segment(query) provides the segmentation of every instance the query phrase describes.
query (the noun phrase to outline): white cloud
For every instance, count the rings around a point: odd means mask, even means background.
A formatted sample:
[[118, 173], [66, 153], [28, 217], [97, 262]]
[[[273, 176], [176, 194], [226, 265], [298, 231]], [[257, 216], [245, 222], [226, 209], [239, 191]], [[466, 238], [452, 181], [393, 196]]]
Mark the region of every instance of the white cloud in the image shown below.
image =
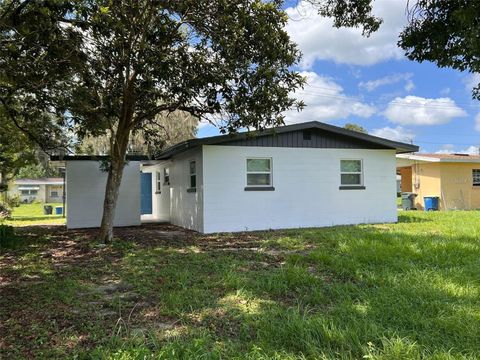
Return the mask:
[[389, 139], [395, 141], [406, 142], [410, 142], [416, 137], [412, 130], [404, 128], [400, 126], [394, 127], [396, 128], [387, 127], [375, 129], [371, 132], [372, 135], [380, 137]]
[[304, 101], [306, 106], [302, 112], [292, 111], [287, 112], [285, 122], [289, 124], [310, 121], [330, 121], [347, 118], [352, 115], [367, 118], [373, 115], [376, 111], [374, 106], [364, 103], [358, 99], [344, 94], [342, 87], [331, 79], [320, 75], [314, 72], [301, 72], [300, 75], [307, 77], [307, 84], [303, 90], [299, 90], [291, 95]]
[[440, 94], [444, 96], [450, 94], [451, 90], [451, 88], [449, 87], [445, 87], [447, 88], [443, 88], [440, 92]]
[[435, 153], [440, 154], [449, 154], [454, 153], [465, 154], [478, 155], [479, 153], [479, 149], [477, 146], [473, 146], [473, 145], [463, 149], [457, 150], [455, 150], [455, 146], [452, 144], [444, 144], [441, 149], [435, 152]]
[[368, 37], [363, 36], [360, 28], [334, 28], [332, 19], [320, 16], [312, 5], [304, 1], [300, 1], [297, 6], [285, 9], [290, 19], [286, 27], [293, 41], [297, 43], [303, 54], [301, 65], [305, 70], [311, 68], [316, 60], [332, 60], [339, 63], [358, 65], [372, 65], [386, 60], [403, 58], [403, 52], [396, 44], [400, 33], [406, 23], [406, 17], [405, 12], [407, 4], [406, 0], [390, 0], [386, 1], [374, 1], [373, 6], [373, 13], [384, 20], [379, 30]]
[[363, 89], [367, 90], [369, 92], [373, 91], [379, 87], [383, 86], [397, 83], [402, 81], [406, 81], [405, 90], [409, 91], [413, 90], [415, 86], [411, 78], [414, 75], [410, 73], [399, 73], [390, 75], [377, 79], [359, 83], [358, 86]]
[[463, 80], [463, 82], [465, 86], [466, 92], [467, 90], [470, 94], [472, 92], [473, 88], [477, 87], [480, 83], [480, 73], [474, 73], [467, 75]]
[[395, 123], [403, 125], [438, 125], [447, 123], [454, 118], [466, 116], [466, 112], [462, 108], [458, 107], [454, 101], [448, 97], [442, 98], [431, 99], [414, 96], [407, 96], [403, 98], [397, 97], [389, 103], [384, 113], [387, 119]]
[[415, 86], [414, 82], [410, 79], [408, 79], [405, 84], [404, 88], [407, 92], [411, 92], [415, 87]]

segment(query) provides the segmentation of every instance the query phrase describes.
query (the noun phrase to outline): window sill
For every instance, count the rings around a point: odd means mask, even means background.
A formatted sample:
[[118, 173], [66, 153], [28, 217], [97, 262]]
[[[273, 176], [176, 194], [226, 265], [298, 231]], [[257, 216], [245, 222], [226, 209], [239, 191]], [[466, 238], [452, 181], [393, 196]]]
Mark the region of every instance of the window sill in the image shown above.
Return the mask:
[[364, 190], [367, 188], [364, 186], [358, 186], [352, 185], [354, 186], [341, 186], [340, 185], [339, 190]]
[[248, 186], [243, 189], [246, 191], [274, 191], [275, 189], [274, 187], [270, 186], [271, 187], [254, 186]]
[[188, 188], [187, 191], [189, 193], [195, 193], [196, 192], [196, 188]]

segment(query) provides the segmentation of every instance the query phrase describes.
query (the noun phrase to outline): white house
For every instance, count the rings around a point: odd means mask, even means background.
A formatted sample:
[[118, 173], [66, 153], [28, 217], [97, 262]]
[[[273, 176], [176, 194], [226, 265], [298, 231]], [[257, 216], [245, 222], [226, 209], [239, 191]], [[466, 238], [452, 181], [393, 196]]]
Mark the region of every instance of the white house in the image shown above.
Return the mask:
[[19, 196], [21, 202], [26, 203], [36, 202], [49, 203], [57, 203], [62, 202], [63, 196], [63, 178], [42, 178], [38, 179], [18, 179], [14, 181], [13, 186], [9, 189], [8, 194], [10, 196]]
[[[115, 226], [139, 225], [145, 221], [166, 222], [205, 233], [326, 226], [345, 224], [397, 222], [396, 191], [396, 154], [417, 151], [417, 146], [392, 141], [318, 122], [310, 122], [268, 130], [188, 140], [166, 150], [154, 159], [131, 157], [125, 169], [119, 195], [115, 219]], [[107, 174], [101, 171], [97, 157], [74, 156], [66, 157], [67, 191], [67, 228], [96, 227], [100, 225]]]

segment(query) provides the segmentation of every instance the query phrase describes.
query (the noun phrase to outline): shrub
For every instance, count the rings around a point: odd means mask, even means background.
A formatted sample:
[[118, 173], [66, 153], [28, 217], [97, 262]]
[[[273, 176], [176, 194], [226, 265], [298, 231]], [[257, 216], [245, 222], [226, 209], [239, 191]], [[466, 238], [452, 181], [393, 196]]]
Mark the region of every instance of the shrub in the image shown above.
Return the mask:
[[11, 217], [12, 212], [10, 207], [5, 203], [0, 202], [0, 222], [7, 219]]
[[13, 196], [12, 196], [7, 199], [7, 203], [9, 207], [13, 208], [14, 207], [19, 207], [21, 203], [21, 200], [19, 195], [17, 194]]

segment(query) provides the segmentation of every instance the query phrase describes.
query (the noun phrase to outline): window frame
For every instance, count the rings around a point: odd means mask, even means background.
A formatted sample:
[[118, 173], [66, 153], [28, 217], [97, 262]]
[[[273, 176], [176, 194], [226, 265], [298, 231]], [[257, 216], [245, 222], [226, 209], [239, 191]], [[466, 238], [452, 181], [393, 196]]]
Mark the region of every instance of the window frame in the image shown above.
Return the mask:
[[50, 197], [59, 197], [59, 195], [58, 190], [50, 190]]
[[[478, 169], [472, 169], [472, 186], [475, 187], [480, 187], [480, 168]], [[478, 174], [475, 174], [475, 172], [478, 172]], [[477, 181], [476, 179], [477, 177]]]
[[[365, 189], [364, 180], [364, 163], [363, 159], [355, 158], [342, 158], [344, 159], [340, 159], [339, 165], [340, 167], [339, 171], [340, 175], [339, 177], [340, 183], [340, 189]], [[359, 161], [360, 163], [360, 168], [361, 166], [360, 172], [346, 172], [342, 171], [342, 161]], [[343, 184], [342, 181], [342, 175], [360, 175], [360, 183], [358, 184]]]
[[[268, 189], [272, 188], [273, 190], [273, 158], [271, 157], [247, 157], [245, 161], [245, 177], [246, 185], [245, 190], [258, 188], [259, 189]], [[248, 171], [248, 160], [269, 160], [270, 169], [267, 173], [267, 171]], [[266, 185], [249, 185], [248, 182], [248, 175], [250, 174], [266, 174], [270, 175], [270, 183]]]
[[161, 193], [161, 189], [162, 185], [161, 180], [161, 173], [160, 171], [156, 171], [156, 193]]
[[[188, 170], [189, 176], [189, 183], [188, 190], [192, 191], [196, 190], [197, 186], [197, 171], [196, 160], [191, 160], [187, 163], [189, 164]], [[195, 178], [195, 186], [192, 186], [192, 178]], [[192, 162], [194, 165], [194, 171], [192, 174]]]
[[163, 170], [164, 180], [163, 184], [167, 186], [170, 186], [170, 171], [169, 167], [164, 167]]

